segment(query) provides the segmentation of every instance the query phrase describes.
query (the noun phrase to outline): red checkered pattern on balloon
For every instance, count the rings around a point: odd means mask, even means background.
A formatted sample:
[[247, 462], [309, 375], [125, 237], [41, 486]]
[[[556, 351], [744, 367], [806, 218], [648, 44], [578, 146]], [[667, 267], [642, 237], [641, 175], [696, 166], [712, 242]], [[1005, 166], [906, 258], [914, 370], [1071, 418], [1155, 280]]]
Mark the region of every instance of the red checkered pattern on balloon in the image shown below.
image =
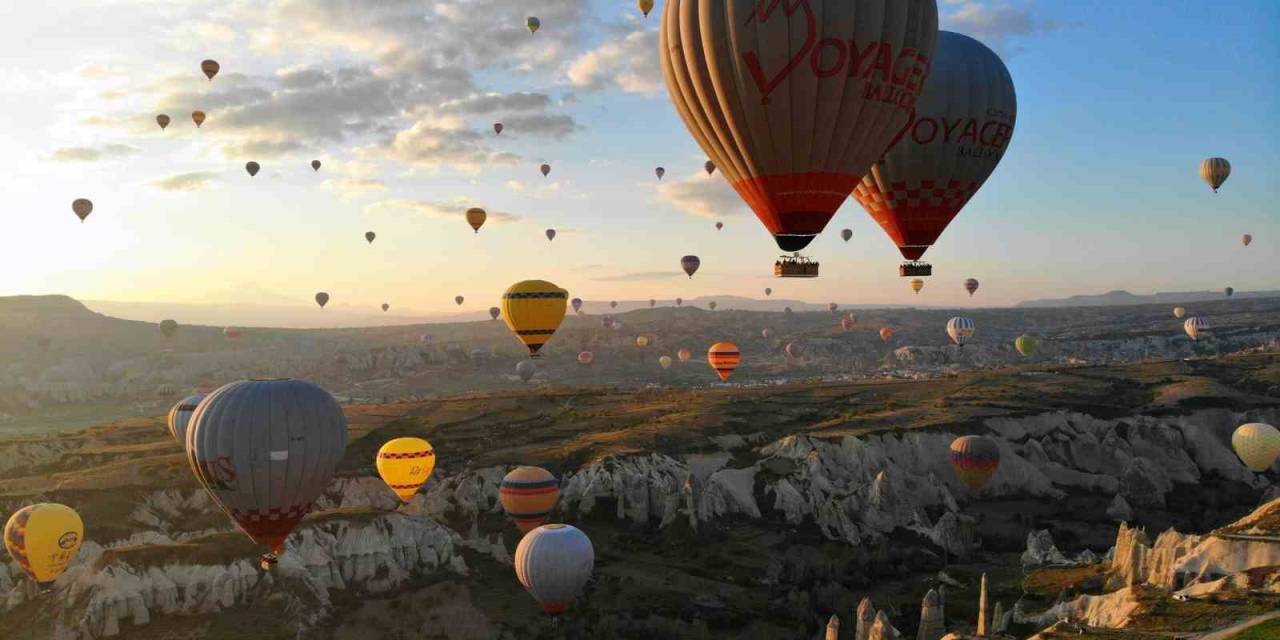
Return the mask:
[[957, 210], [963, 207], [976, 192], [980, 185], [975, 180], [965, 184], [955, 180], [949, 180], [945, 186], [941, 186], [934, 180], [923, 180], [917, 185], [911, 185], [905, 182], [892, 182], [888, 191], [882, 191], [876, 183], [869, 181], [862, 181], [854, 191], [855, 198], [865, 207], [875, 213], [897, 210], [929, 209]]
[[308, 513], [312, 507], [311, 503], [304, 505], [295, 505], [284, 509], [276, 508], [270, 508], [266, 510], [250, 509], [243, 510], [237, 509], [232, 509], [232, 516], [237, 520], [243, 523], [252, 523], [268, 521], [283, 521], [300, 519]]

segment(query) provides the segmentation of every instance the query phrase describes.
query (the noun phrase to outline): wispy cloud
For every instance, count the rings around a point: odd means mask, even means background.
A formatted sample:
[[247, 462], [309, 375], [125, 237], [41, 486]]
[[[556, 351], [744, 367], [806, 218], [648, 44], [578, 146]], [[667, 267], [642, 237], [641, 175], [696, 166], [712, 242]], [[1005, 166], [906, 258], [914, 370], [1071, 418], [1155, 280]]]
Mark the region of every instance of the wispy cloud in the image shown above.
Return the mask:
[[151, 186], [163, 191], [174, 192], [189, 192], [202, 191], [216, 178], [216, 174], [209, 172], [190, 172], [174, 175], [150, 182]]
[[1008, 57], [1018, 51], [1019, 47], [1010, 45], [1012, 40], [1056, 30], [1061, 26], [1057, 22], [1036, 19], [1030, 5], [1015, 5], [999, 0], [947, 0], [940, 16], [940, 28], [972, 36]]
[[657, 31], [640, 29], [609, 41], [597, 48], [582, 54], [567, 66], [567, 76], [573, 86], [588, 90], [616, 89], [629, 93], [651, 95], [660, 93], [663, 86], [659, 65], [654, 64], [654, 53], [658, 46]]
[[660, 200], [689, 215], [709, 219], [714, 219], [742, 214], [746, 209], [739, 195], [720, 176], [709, 176], [703, 171], [699, 171], [683, 179], [667, 181], [656, 186], [656, 194]]
[[[365, 206], [363, 211], [366, 216], [373, 216], [398, 213], [408, 213], [425, 217], [439, 219], [459, 218], [465, 220], [465, 210], [475, 206], [473, 199], [462, 197], [457, 197], [445, 202], [404, 199], [391, 199], [378, 201]], [[487, 210], [487, 222], [509, 223], [521, 221], [522, 216], [506, 212]]]
[[140, 149], [124, 144], [108, 144], [97, 147], [65, 147], [57, 149], [53, 152], [51, 159], [56, 162], [89, 162], [107, 159], [123, 157], [139, 153]]

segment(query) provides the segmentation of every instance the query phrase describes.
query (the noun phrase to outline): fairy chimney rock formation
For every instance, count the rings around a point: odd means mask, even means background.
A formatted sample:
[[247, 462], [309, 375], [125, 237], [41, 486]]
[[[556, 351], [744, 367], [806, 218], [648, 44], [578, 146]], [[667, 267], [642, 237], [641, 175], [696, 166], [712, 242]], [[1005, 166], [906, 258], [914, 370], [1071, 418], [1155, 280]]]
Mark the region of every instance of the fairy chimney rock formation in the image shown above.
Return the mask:
[[939, 640], [945, 633], [944, 613], [939, 594], [931, 588], [923, 598], [921, 608], [921, 619], [917, 635], [917, 640]]
[[984, 637], [987, 635], [988, 623], [988, 584], [987, 575], [984, 573], [981, 578], [978, 619], [977, 626], [977, 636]]
[[857, 609], [856, 615], [855, 640], [868, 640], [871, 628], [874, 622], [876, 613], [872, 604], [869, 598], [864, 598], [860, 603]]
[[839, 640], [839, 634], [840, 622], [837, 615], [833, 614], [830, 618], [827, 626], [826, 635], [826, 640]]

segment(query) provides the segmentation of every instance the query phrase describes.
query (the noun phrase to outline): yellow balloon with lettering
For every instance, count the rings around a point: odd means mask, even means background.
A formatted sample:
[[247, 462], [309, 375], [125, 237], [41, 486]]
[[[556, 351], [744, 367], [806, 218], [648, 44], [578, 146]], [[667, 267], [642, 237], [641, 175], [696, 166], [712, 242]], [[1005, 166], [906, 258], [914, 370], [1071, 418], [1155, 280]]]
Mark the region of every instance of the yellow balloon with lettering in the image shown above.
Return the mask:
[[70, 507], [54, 503], [40, 503], [25, 507], [12, 515], [4, 528], [4, 540], [6, 548], [16, 563], [42, 587], [51, 583], [61, 575], [77, 555], [84, 537], [84, 527], [80, 516]]
[[404, 437], [391, 440], [384, 444], [378, 452], [376, 460], [376, 466], [379, 474], [384, 481], [403, 502], [408, 502], [415, 496], [422, 485], [426, 483], [434, 469], [436, 460], [433, 446], [424, 439], [413, 437]]

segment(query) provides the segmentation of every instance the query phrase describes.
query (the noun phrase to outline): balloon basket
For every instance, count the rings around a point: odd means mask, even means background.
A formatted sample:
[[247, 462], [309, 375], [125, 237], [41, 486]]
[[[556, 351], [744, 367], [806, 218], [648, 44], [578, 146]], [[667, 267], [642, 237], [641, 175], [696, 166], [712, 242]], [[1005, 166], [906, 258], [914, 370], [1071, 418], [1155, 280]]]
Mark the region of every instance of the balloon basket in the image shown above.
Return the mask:
[[900, 265], [899, 270], [900, 277], [909, 277], [932, 276], [932, 265], [920, 262], [909, 262]]
[[819, 263], [808, 258], [796, 254], [792, 256], [783, 256], [775, 262], [774, 271], [775, 277], [786, 278], [816, 278], [819, 274]]

